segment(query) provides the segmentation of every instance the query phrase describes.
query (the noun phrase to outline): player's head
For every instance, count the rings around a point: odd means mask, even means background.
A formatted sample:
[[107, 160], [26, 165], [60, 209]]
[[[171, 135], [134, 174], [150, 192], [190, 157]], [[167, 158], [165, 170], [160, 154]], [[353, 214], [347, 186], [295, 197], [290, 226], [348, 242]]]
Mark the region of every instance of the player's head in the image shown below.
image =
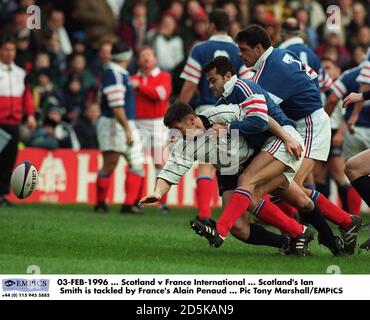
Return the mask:
[[138, 65], [141, 70], [145, 71], [149, 71], [149, 72], [155, 68], [157, 64], [157, 59], [154, 51], [151, 47], [147, 46], [143, 46], [139, 51], [138, 56]]
[[192, 107], [188, 104], [177, 101], [170, 106], [167, 111], [164, 117], [164, 122], [165, 126], [171, 129], [176, 129], [180, 131], [183, 137], [192, 138], [203, 133], [204, 133], [205, 129], [202, 122], [198, 116], [197, 116]]
[[244, 62], [247, 67], [252, 67], [267, 49], [272, 46], [271, 40], [266, 30], [262, 27], [258, 25], [254, 24], [249, 26], [237, 34], [236, 41], [239, 47], [240, 51], [240, 55]]
[[120, 64], [124, 63], [127, 64], [129, 63], [133, 55], [133, 53], [129, 46], [127, 44], [119, 42], [120, 43], [115, 43], [112, 48], [112, 61]]
[[284, 21], [281, 27], [281, 34], [283, 38], [283, 40], [286, 40], [294, 37], [298, 37], [301, 36], [301, 32], [298, 20], [292, 16]]
[[213, 92], [215, 96], [220, 97], [222, 96], [225, 90], [224, 86], [226, 82], [230, 80], [232, 76], [236, 74], [234, 66], [230, 59], [226, 57], [222, 56], [218, 56], [204, 65], [203, 69], [209, 82], [209, 87]]
[[227, 13], [224, 9], [219, 8], [212, 11], [209, 15], [209, 26], [210, 30], [209, 31], [211, 35], [217, 32], [221, 32], [228, 33], [230, 29], [231, 22], [229, 17]]
[[323, 57], [321, 60], [321, 64], [330, 77], [330, 78], [334, 80], [340, 77], [341, 71], [339, 67], [337, 65], [335, 61], [328, 57]]
[[16, 56], [16, 45], [15, 40], [11, 36], [5, 35], [0, 39], [0, 62], [5, 63], [3, 64], [9, 65], [13, 62]]

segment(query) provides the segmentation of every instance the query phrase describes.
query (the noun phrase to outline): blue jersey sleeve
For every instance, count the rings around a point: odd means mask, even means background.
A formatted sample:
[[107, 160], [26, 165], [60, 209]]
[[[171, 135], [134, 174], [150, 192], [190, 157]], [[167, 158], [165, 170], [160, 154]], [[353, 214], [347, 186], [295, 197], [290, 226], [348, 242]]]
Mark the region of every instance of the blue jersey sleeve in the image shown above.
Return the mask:
[[180, 78], [190, 81], [198, 85], [202, 75], [202, 61], [201, 57], [202, 53], [200, 49], [201, 49], [199, 45], [195, 45], [191, 51], [189, 56], [186, 62], [186, 64], [180, 76]]
[[121, 107], [125, 106], [125, 101], [126, 87], [122, 81], [122, 77], [115, 75], [114, 70], [109, 69], [104, 72], [102, 80], [103, 93], [106, 97], [108, 105], [112, 108]]

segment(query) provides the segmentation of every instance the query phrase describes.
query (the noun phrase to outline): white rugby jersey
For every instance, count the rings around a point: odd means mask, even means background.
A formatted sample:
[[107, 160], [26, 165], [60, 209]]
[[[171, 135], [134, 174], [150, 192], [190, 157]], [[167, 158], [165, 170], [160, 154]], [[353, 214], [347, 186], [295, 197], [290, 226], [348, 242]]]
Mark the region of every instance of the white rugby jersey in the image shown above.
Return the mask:
[[[202, 163], [210, 163], [215, 165], [216, 169], [225, 175], [230, 175], [237, 174], [240, 166], [248, 160], [254, 153], [254, 149], [249, 147], [244, 136], [239, 134], [237, 130], [233, 130], [231, 134], [224, 137], [216, 137], [212, 130], [207, 130], [204, 134], [191, 138], [179, 139], [175, 144], [169, 158], [166, 162], [158, 177], [163, 179], [173, 184], [178, 184], [182, 176], [191, 168], [195, 161]], [[238, 105], [231, 105], [222, 105], [207, 110], [199, 115], [207, 129], [211, 128], [214, 123], [222, 123], [227, 124], [235, 120], [240, 120], [244, 117]]]

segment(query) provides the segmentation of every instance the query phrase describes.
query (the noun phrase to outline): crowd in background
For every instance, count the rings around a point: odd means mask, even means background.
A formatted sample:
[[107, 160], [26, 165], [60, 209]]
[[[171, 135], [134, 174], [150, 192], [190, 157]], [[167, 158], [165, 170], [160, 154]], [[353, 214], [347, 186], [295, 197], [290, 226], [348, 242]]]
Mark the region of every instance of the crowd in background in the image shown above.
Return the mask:
[[[172, 99], [176, 98], [181, 89], [182, 81], [179, 77], [192, 46], [198, 42], [208, 39], [208, 14], [215, 8], [224, 8], [230, 16], [231, 24], [230, 35], [235, 37], [238, 32], [250, 23], [254, 23], [264, 26], [268, 31], [275, 47], [281, 42], [280, 29], [282, 22], [287, 18], [293, 16], [299, 21], [307, 44], [321, 57], [327, 57], [336, 62], [342, 71], [360, 64], [370, 43], [370, 2], [346, 0], [335, 1], [279, 0], [263, 1], [229, 0], [81, 0], [70, 1], [0, 0], [0, 33], [13, 35], [16, 40], [17, 51], [16, 64], [26, 70], [28, 82], [36, 108], [38, 128], [32, 133], [26, 130], [21, 134], [23, 142], [30, 146], [50, 148], [98, 149], [95, 128], [96, 122], [100, 115], [99, 100], [99, 89], [104, 66], [111, 58], [112, 43], [119, 41], [124, 42], [130, 46], [134, 54], [129, 70], [132, 75], [137, 72], [137, 52], [142, 47], [148, 45], [154, 49], [160, 69], [169, 72], [172, 76]], [[340, 29], [328, 29], [326, 8], [333, 3], [340, 7]], [[41, 29], [29, 29], [27, 25], [30, 14], [26, 12], [28, 7], [35, 4], [41, 8]]]

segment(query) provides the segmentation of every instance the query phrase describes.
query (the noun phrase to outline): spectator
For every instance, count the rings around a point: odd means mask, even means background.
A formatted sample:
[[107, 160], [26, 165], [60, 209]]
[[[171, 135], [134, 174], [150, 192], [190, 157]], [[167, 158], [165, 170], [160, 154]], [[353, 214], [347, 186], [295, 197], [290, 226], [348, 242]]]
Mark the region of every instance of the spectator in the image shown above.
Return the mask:
[[147, 17], [148, 10], [146, 0], [136, 0], [132, 7], [132, 18], [122, 23], [120, 31], [120, 35], [123, 42], [125, 42], [136, 54], [143, 45], [147, 43], [146, 34], [153, 25], [148, 22]]
[[67, 81], [71, 77], [78, 77], [81, 84], [81, 92], [85, 97], [85, 99], [93, 99], [96, 93], [96, 79], [86, 67], [86, 60], [85, 55], [77, 54], [72, 57], [70, 65], [66, 73]]
[[51, 119], [57, 123], [55, 130], [55, 137], [58, 141], [59, 148], [66, 148], [76, 150], [80, 150], [80, 145], [76, 134], [73, 128], [70, 124], [65, 122], [62, 120], [63, 114], [61, 109], [57, 107], [52, 107], [48, 109], [45, 118]]
[[17, 1], [15, 0], [9, 0], [7, 1], [0, 1], [0, 28], [2, 28], [9, 24], [11, 21], [13, 13], [17, 10], [18, 6]]
[[29, 30], [21, 30], [17, 35], [16, 39], [17, 55], [15, 61], [16, 64], [25, 70], [28, 74], [31, 72], [32, 68], [32, 64], [34, 59], [32, 51], [30, 49], [30, 34]]
[[68, 122], [75, 122], [81, 113], [83, 105], [84, 105], [87, 99], [87, 95], [84, 91], [81, 77], [77, 74], [71, 74], [66, 84], [64, 92], [64, 104], [66, 108], [66, 114], [64, 118]]
[[51, 67], [56, 78], [61, 78], [61, 76], [64, 72], [66, 70], [67, 64], [67, 57], [61, 49], [58, 33], [52, 32], [48, 34], [47, 34], [45, 40], [46, 38], [46, 43], [45, 48], [49, 55], [50, 59]]
[[50, 149], [57, 149], [58, 147], [58, 141], [55, 137], [55, 127], [57, 126], [57, 122], [49, 118], [45, 118], [47, 119], [44, 119], [42, 127], [39, 128], [34, 131], [31, 135], [26, 145], [30, 147]]
[[325, 52], [329, 49], [331, 52], [335, 47], [337, 57], [338, 58], [334, 59], [334, 54], [332, 51], [330, 58], [334, 60], [341, 70], [345, 70], [349, 65], [351, 61], [351, 55], [347, 48], [343, 45], [342, 41], [341, 32], [336, 30], [332, 29], [331, 30], [327, 29], [324, 36], [325, 40], [320, 44], [316, 50], [316, 53], [320, 56], [318, 57], [329, 56]]
[[26, 75], [24, 70], [14, 64], [14, 60], [16, 56], [16, 45], [14, 39], [4, 36], [0, 41], [0, 128], [10, 135], [10, 139], [5, 147], [0, 153], [0, 161], [1, 165], [0, 176], [0, 206], [11, 206], [11, 203], [6, 199], [9, 192], [11, 173], [17, 157], [19, 136], [19, 126], [24, 115], [27, 117], [26, 124], [32, 132], [36, 127], [36, 121], [34, 117], [34, 105], [32, 99], [31, 93], [28, 87], [25, 83], [25, 79]]
[[236, 1], [234, 0], [225, 0], [223, 1], [222, 2], [222, 7], [227, 13], [230, 19], [231, 23], [236, 22], [236, 21], [241, 22], [241, 12], [239, 7]]
[[72, 47], [70, 39], [68, 34], [64, 26], [65, 22], [65, 19], [64, 12], [60, 10], [56, 9], [52, 9], [50, 13], [49, 12], [48, 22], [48, 26], [53, 32], [57, 33], [59, 38], [61, 49], [64, 53], [64, 54], [69, 55], [72, 53]]
[[172, 72], [184, 59], [184, 45], [183, 41], [180, 36], [175, 34], [176, 26], [176, 20], [172, 15], [165, 13], [161, 19], [158, 31], [154, 36], [151, 42], [152, 47], [157, 56], [159, 68], [165, 71]]
[[356, 45], [361, 46], [365, 50], [369, 47], [370, 41], [370, 30], [368, 26], [364, 25], [359, 28], [357, 33], [356, 36]]
[[96, 125], [97, 121], [101, 114], [100, 109], [100, 105], [95, 102], [87, 103], [84, 111], [82, 115], [79, 119], [74, 126], [75, 131], [80, 144], [81, 149], [98, 149], [98, 143], [97, 138]]
[[310, 19], [309, 12], [304, 8], [298, 8], [295, 13], [295, 17], [298, 21], [300, 25], [300, 29], [304, 32], [306, 40], [306, 42], [311, 49], [314, 50], [317, 48], [318, 44], [318, 35], [316, 31], [310, 25]]
[[[146, 19], [150, 25], [151, 24], [158, 20], [158, 18], [160, 14], [161, 10], [162, 12], [167, 1], [151, 0], [147, 0], [146, 3], [147, 10]], [[121, 21], [124, 22], [129, 22], [132, 18], [133, 7], [137, 4], [137, 0], [125, 0], [124, 6], [123, 7], [121, 11]]]
[[113, 14], [107, 0], [75, 0], [75, 9], [73, 15], [76, 20], [82, 25], [87, 37], [87, 42], [93, 49], [97, 49], [99, 44], [104, 41], [109, 41], [114, 42], [118, 40], [117, 34], [118, 28], [118, 23]]
[[353, 36], [357, 34], [360, 28], [367, 25], [367, 23], [366, 19], [367, 13], [364, 4], [360, 2], [355, 2], [352, 7], [353, 13], [353, 18], [352, 20], [346, 29], [346, 44], [349, 49], [354, 49], [352, 48], [356, 45], [355, 41], [356, 42]]

